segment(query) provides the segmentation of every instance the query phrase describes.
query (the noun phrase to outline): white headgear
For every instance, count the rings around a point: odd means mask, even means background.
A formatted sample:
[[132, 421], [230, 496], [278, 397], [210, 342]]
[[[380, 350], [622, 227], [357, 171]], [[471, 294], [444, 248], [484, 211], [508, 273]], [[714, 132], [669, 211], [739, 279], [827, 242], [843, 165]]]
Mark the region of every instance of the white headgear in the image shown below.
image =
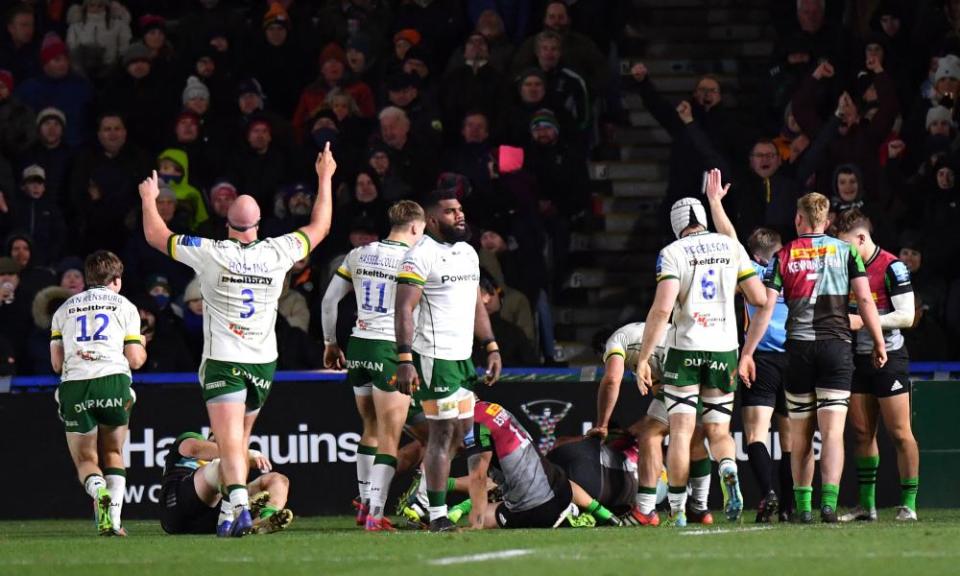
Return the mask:
[[679, 238], [682, 231], [689, 227], [699, 225], [706, 227], [707, 223], [706, 211], [699, 199], [687, 197], [679, 200], [672, 205], [670, 213], [671, 226], [676, 237]]

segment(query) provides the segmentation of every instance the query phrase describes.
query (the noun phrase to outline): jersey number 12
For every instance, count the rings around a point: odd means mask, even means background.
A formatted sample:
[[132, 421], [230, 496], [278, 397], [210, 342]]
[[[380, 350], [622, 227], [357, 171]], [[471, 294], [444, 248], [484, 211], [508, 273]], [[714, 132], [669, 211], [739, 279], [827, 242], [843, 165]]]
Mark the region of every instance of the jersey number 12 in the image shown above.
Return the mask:
[[88, 320], [86, 316], [79, 316], [77, 319], [79, 335], [75, 338], [77, 342], [99, 341], [108, 340], [107, 336], [102, 335], [109, 323], [109, 317], [105, 314], [96, 314], [94, 320], [99, 323], [92, 337], [88, 335], [88, 331], [87, 326]]

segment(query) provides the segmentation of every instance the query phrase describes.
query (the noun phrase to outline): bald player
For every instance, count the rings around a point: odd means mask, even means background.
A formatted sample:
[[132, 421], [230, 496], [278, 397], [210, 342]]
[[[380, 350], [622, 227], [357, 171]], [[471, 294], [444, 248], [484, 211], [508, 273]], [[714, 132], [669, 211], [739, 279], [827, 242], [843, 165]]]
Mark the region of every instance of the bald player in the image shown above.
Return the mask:
[[203, 300], [204, 345], [199, 375], [204, 400], [220, 456], [220, 478], [226, 489], [217, 529], [218, 536], [243, 536], [253, 529], [246, 483], [248, 472], [247, 446], [254, 422], [269, 393], [275, 373], [277, 354], [275, 324], [279, 299], [286, 274], [293, 264], [307, 256], [329, 233], [332, 212], [331, 183], [337, 165], [328, 146], [318, 155], [315, 167], [319, 181], [317, 198], [307, 225], [283, 236], [258, 240], [257, 233], [260, 221], [260, 210], [255, 200], [249, 195], [240, 195], [227, 214], [228, 239], [221, 241], [172, 233], [159, 215], [155, 204], [159, 191], [156, 171], [140, 185], [144, 231], [148, 244], [196, 270], [200, 281]]

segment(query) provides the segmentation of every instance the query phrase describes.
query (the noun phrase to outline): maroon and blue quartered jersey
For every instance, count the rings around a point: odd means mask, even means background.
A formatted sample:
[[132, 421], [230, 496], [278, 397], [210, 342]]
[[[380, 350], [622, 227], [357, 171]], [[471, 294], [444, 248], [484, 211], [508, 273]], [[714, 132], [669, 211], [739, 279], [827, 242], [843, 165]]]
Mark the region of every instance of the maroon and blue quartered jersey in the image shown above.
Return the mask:
[[821, 234], [807, 234], [795, 239], [777, 253], [765, 272], [765, 283], [767, 287], [783, 294], [789, 311], [787, 322], [787, 340], [811, 341], [836, 339], [851, 342], [851, 333], [848, 314], [850, 286], [852, 280], [866, 275], [864, 264], [856, 250], [850, 245], [838, 239]]
[[[866, 271], [872, 296], [880, 316], [896, 311], [891, 299], [895, 296], [913, 292], [910, 273], [905, 264], [892, 254], [878, 247], [874, 253], [865, 263]], [[883, 332], [887, 352], [901, 349], [904, 345], [904, 339], [899, 329], [891, 329]], [[873, 347], [873, 340], [868, 331], [860, 329], [855, 336], [857, 354], [871, 354]], [[851, 291], [850, 298], [850, 306], [852, 313], [858, 313], [857, 300]]]
[[[525, 511], [540, 505], [554, 498], [553, 484], [555, 480], [551, 475], [555, 468], [551, 465], [546, 465], [530, 435], [510, 412], [498, 404], [480, 401], [474, 407], [474, 431], [465, 440], [467, 456], [492, 451], [495, 457], [491, 475], [502, 485], [504, 502], [509, 510]], [[498, 468], [503, 477], [499, 479], [494, 468]]]

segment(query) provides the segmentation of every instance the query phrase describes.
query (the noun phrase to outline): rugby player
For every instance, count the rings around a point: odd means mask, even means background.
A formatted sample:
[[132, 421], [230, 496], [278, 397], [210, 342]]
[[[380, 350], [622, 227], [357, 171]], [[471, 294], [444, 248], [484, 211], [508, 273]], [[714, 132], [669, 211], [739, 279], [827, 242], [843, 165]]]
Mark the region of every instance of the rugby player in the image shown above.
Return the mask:
[[227, 214], [228, 239], [221, 241], [172, 233], [159, 215], [155, 201], [159, 191], [156, 171], [140, 185], [144, 232], [148, 244], [194, 269], [199, 277], [203, 299], [204, 344], [199, 377], [210, 422], [221, 456], [220, 473], [228, 495], [223, 504], [228, 531], [221, 525], [217, 535], [243, 536], [253, 528], [247, 487], [248, 464], [245, 452], [254, 422], [269, 393], [275, 371], [277, 355], [275, 327], [278, 304], [287, 271], [327, 236], [331, 219], [331, 180], [337, 166], [328, 144], [317, 158], [315, 167], [319, 182], [317, 198], [307, 225], [281, 237], [257, 240], [261, 212], [254, 198], [245, 194], [237, 198]]
[[[743, 247], [732, 238], [706, 230], [706, 211], [698, 199], [683, 198], [670, 207], [671, 226], [678, 239], [661, 251], [657, 263], [657, 289], [654, 302], [648, 314], [637, 369], [641, 392], [646, 394], [653, 383], [649, 361], [657, 345], [661, 342], [672, 311], [674, 324], [667, 336], [668, 351], [664, 364], [663, 388], [670, 429], [667, 466], [672, 524], [686, 526], [685, 509], [689, 471], [689, 454], [699, 402], [703, 405], [702, 422], [713, 456], [718, 461], [726, 516], [731, 522], [739, 519], [743, 506], [735, 457], [735, 446], [729, 430], [737, 381], [737, 324], [735, 314], [735, 293], [739, 285], [747, 301], [755, 305], [764, 305], [766, 295]], [[707, 188], [723, 188], [719, 170], [711, 170], [707, 177]]]
[[919, 478], [919, 459], [918, 446], [911, 429], [909, 357], [900, 329], [912, 327], [915, 314], [914, 297], [909, 270], [897, 257], [875, 245], [871, 233], [872, 225], [868, 217], [857, 209], [841, 213], [835, 222], [838, 238], [854, 246], [863, 260], [871, 293], [876, 303], [888, 357], [886, 365], [878, 369], [874, 367], [870, 355], [873, 343], [862, 329], [862, 319], [855, 313], [850, 317], [856, 343], [850, 412], [850, 423], [855, 431], [856, 445], [855, 451], [859, 488], [859, 507], [840, 517], [841, 521], [877, 521], [875, 493], [879, 454], [876, 437], [878, 418], [882, 418], [885, 427], [895, 446], [901, 486], [901, 499], [895, 519], [902, 521], [917, 521], [916, 500]]
[[100, 250], [87, 256], [84, 268], [88, 289], [69, 298], [58, 309], [52, 317], [50, 349], [53, 372], [60, 374], [60, 383], [55, 394], [59, 415], [65, 426], [68, 448], [80, 481], [88, 495], [93, 499], [98, 531], [101, 536], [127, 536], [120, 520], [126, 481], [122, 451], [127, 435], [130, 412], [137, 396], [131, 388], [131, 369], [139, 369], [147, 359], [140, 332], [140, 318], [137, 308], [120, 293], [124, 265], [114, 253]]
[[[466, 439], [466, 450], [470, 480], [469, 488], [472, 505], [468, 515], [473, 529], [506, 528], [555, 528], [570, 515], [582, 510], [601, 522], [612, 525], [620, 525], [616, 517], [576, 483], [570, 480], [562, 469], [540, 455], [529, 434], [510, 412], [498, 404], [478, 400], [473, 409], [473, 429]], [[487, 506], [488, 476], [493, 465], [501, 472], [503, 500]]]
[[[758, 506], [756, 523], [767, 523], [781, 509], [780, 521], [789, 521], [792, 498], [787, 498], [783, 505], [772, 485], [772, 460], [766, 443], [773, 414], [777, 414], [777, 424], [782, 455], [779, 472], [781, 495], [792, 494], [792, 475], [790, 469], [790, 452], [784, 384], [787, 361], [785, 350], [787, 308], [783, 298], [779, 296], [769, 325], [759, 345], [755, 358], [758, 379], [753, 383], [747, 383], [741, 391], [741, 405], [747, 455], [762, 495]], [[748, 238], [747, 247], [751, 262], [758, 276], [762, 276], [773, 255], [783, 247], [779, 234], [771, 229], [757, 228]], [[736, 240], [737, 233], [722, 204], [727, 188], [709, 187], [707, 193], [712, 217], [718, 232]], [[747, 321], [756, 313], [756, 308], [745, 302]]]
[[[161, 526], [167, 534], [212, 534], [225, 525], [220, 520], [221, 486], [218, 445], [195, 432], [187, 432], [178, 436], [167, 454], [163, 471], [159, 501]], [[250, 449], [247, 454], [250, 466], [260, 470], [263, 474], [247, 485], [248, 490], [256, 495], [251, 498], [251, 511], [255, 518], [251, 532], [261, 534], [276, 532], [289, 526], [293, 519], [292, 511], [284, 508], [289, 490], [289, 479], [278, 472], [272, 472], [270, 460], [256, 450]]]
[[[663, 362], [666, 352], [663, 340], [650, 357], [652, 379], [655, 384], [654, 398], [648, 406], [646, 415], [639, 421], [630, 426], [629, 431], [639, 443], [638, 466], [639, 484], [635, 507], [630, 511], [633, 521], [640, 525], [659, 526], [660, 518], [656, 511], [657, 497], [657, 483], [663, 472], [663, 443], [669, 432], [668, 419], [661, 386]], [[610, 420], [619, 395], [620, 386], [626, 366], [635, 367], [642, 344], [645, 322], [626, 324], [615, 331], [605, 342], [603, 353], [604, 373], [598, 388], [597, 407], [597, 425], [587, 432], [587, 436], [606, 437]], [[707, 507], [710, 484], [711, 464], [706, 450], [701, 422], [698, 421], [691, 441], [689, 482], [692, 498], [688, 503], [686, 513], [688, 522], [712, 524], [713, 518]]]
[[[491, 386], [500, 376], [501, 360], [479, 289], [479, 260], [476, 252], [467, 242], [469, 231], [461, 205], [454, 191], [438, 191], [430, 193], [426, 207], [426, 236], [406, 253], [397, 275], [395, 326], [397, 349], [397, 387], [403, 394], [412, 394], [420, 403], [428, 423], [428, 436], [424, 461], [431, 531], [456, 530], [455, 526], [447, 517], [446, 495], [451, 456], [472, 426], [474, 395], [465, 386], [472, 386], [477, 376], [471, 357], [474, 335], [480, 340], [487, 353], [486, 384]], [[418, 324], [414, 329], [414, 310], [419, 306]]]
[[795, 223], [799, 237], [777, 252], [765, 273], [768, 302], [755, 314], [746, 336], [739, 368], [740, 376], [750, 385], [756, 381], [757, 367], [753, 356], [773, 314], [777, 296], [782, 292], [788, 307], [786, 351], [789, 359], [785, 392], [790, 420], [791, 454], [797, 522], [813, 523], [812, 504], [814, 458], [812, 447], [815, 410], [821, 437], [821, 519], [825, 522], [838, 522], [836, 508], [844, 456], [843, 434], [853, 375], [853, 355], [848, 304], [852, 290], [864, 324], [873, 340], [872, 361], [879, 370], [886, 362], [886, 352], [879, 320], [862, 259], [850, 244], [824, 235], [830, 202], [820, 193], [808, 193], [799, 199]]
[[[353, 386], [356, 402], [364, 427], [357, 453], [357, 471], [361, 494], [358, 522], [361, 518], [367, 531], [393, 530], [388, 518], [384, 518], [384, 507], [397, 466], [398, 445], [410, 404], [410, 397], [399, 393], [395, 387], [396, 361], [394, 323], [397, 270], [408, 249], [417, 243], [424, 233], [425, 221], [423, 209], [415, 202], [403, 200], [390, 207], [388, 215], [392, 228], [388, 238], [353, 249], [347, 256], [332, 279], [322, 301], [325, 349], [324, 363], [327, 368], [348, 368], [348, 382]], [[358, 318], [349, 341], [345, 358], [336, 339], [338, 302], [352, 290], [356, 294]]]
[[627, 515], [633, 509], [638, 488], [638, 456], [637, 441], [629, 432], [621, 430], [613, 430], [605, 440], [595, 436], [577, 438], [571, 441], [559, 443], [546, 454], [546, 459], [561, 468], [569, 479], [580, 487], [601, 505], [616, 515]]

